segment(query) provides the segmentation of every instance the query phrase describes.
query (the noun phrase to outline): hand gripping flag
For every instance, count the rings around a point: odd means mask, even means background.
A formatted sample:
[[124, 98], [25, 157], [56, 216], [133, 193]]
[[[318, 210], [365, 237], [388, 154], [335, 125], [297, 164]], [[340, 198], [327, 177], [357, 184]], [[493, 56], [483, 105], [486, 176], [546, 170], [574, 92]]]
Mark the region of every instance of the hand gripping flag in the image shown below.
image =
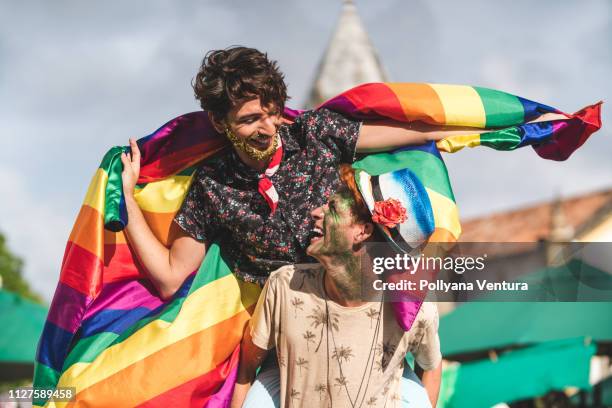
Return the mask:
[[[224, 262], [216, 245], [211, 245], [201, 267], [188, 278], [172, 299], [162, 301], [130, 248], [122, 231], [128, 220], [122, 191], [120, 154], [125, 147], [114, 147], [106, 154], [93, 178], [66, 247], [59, 281], [38, 347], [34, 384], [38, 388], [76, 387], [76, 400], [71, 402], [35, 399], [34, 406], [192, 406], [223, 407], [228, 405], [235, 381], [241, 336], [259, 295], [260, 287], [237, 280]], [[468, 86], [400, 83], [374, 83], [351, 89], [321, 105], [357, 119], [390, 119], [402, 122], [421, 121], [432, 125], [486, 128], [486, 133], [450, 137], [428, 145], [407, 147], [394, 152], [368, 156], [354, 166], [384, 173], [405, 167], [426, 194], [433, 225], [427, 240], [438, 242], [454, 242], [461, 232], [457, 208], [441, 152], [453, 153], [465, 147], [485, 146], [498, 150], [511, 150], [530, 145], [542, 159], [565, 160], [600, 127], [600, 103], [590, 106], [562, 120], [534, 123], [526, 123], [545, 113], [559, 111], [551, 107], [495, 90]], [[176, 235], [173, 217], [180, 207], [198, 163], [229, 147], [224, 137], [215, 132], [205, 112], [194, 112], [177, 117], [138, 142], [142, 154], [140, 178], [135, 197], [155, 235], [166, 245], [170, 245]], [[409, 328], [419, 307], [409, 305], [396, 310], [404, 328]], [[301, 111], [285, 109], [286, 120], [293, 120]]]

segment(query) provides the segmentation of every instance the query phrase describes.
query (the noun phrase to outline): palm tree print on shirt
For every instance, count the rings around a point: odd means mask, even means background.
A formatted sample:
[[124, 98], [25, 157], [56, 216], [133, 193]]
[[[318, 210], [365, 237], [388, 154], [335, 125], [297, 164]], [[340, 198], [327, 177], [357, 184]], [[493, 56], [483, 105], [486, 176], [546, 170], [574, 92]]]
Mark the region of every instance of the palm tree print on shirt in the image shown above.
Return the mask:
[[347, 386], [348, 382], [348, 381], [344, 376], [340, 376], [340, 377], [335, 378], [335, 382], [334, 386], [337, 387], [338, 387], [338, 395], [339, 395], [342, 388]]
[[320, 402], [321, 401], [322, 401], [323, 396], [326, 392], [327, 394], [327, 387], [326, 385], [322, 383], [318, 383], [315, 387], [315, 392], [319, 393]]
[[370, 328], [372, 328], [372, 324], [375, 319], [379, 318], [380, 314], [381, 313], [377, 310], [373, 308], [369, 308], [366, 312], [366, 314], [370, 319]]
[[310, 343], [314, 343], [316, 337], [311, 331], [307, 330], [303, 335], [303, 337], [306, 341], [307, 345], [307, 351], [309, 351], [309, 347]]
[[396, 350], [396, 346], [391, 340], [387, 340], [382, 343], [377, 344], [375, 351], [377, 355], [381, 356], [381, 360], [376, 362], [376, 368], [381, 371], [384, 371], [389, 363], [394, 354]]
[[302, 311], [303, 311], [303, 309], [304, 301], [301, 299], [297, 297], [295, 297], [291, 300], [291, 304], [294, 308], [294, 318], [297, 318], [297, 313], [298, 309]]
[[366, 401], [366, 405], [368, 406], [372, 406], [376, 405], [377, 399], [376, 397], [372, 396]]
[[[322, 309], [320, 305], [317, 305], [316, 308], [312, 309], [311, 314], [306, 317], [312, 319], [311, 326], [315, 329], [320, 327], [320, 337], [319, 342], [314, 352], [318, 352], [322, 341], [324, 329], [327, 327], [328, 319], [326, 312]], [[338, 326], [339, 322], [337, 315], [331, 314], [329, 319], [332, 330], [338, 331], [339, 330]]]
[[341, 346], [337, 348], [336, 347], [333, 353], [332, 358], [336, 359], [340, 363], [343, 359], [346, 363], [347, 362], [349, 361], [351, 357], [354, 357], [351, 347], [347, 347]]
[[299, 367], [300, 373], [301, 376], [302, 374], [302, 368], [308, 369], [308, 361], [305, 359], [301, 357], [296, 361], [296, 365]]
[[300, 392], [299, 392], [295, 389], [292, 388], [290, 394], [291, 401], [292, 403], [292, 407], [295, 403], [295, 400], [299, 400]]

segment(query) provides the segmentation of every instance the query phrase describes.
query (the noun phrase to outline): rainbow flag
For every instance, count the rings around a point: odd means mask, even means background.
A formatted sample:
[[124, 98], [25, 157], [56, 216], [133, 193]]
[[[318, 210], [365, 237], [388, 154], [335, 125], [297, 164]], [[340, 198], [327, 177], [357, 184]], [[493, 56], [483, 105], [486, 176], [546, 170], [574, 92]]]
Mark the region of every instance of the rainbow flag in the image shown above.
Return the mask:
[[[38, 348], [33, 386], [43, 388], [76, 387], [76, 402], [62, 402], [40, 399], [34, 401], [34, 406], [191, 406], [224, 407], [228, 405], [236, 375], [240, 339], [259, 295], [259, 287], [237, 280], [220, 256], [219, 248], [212, 244], [201, 267], [190, 276], [173, 298], [166, 301], [160, 299], [126, 241], [123, 228], [128, 222], [122, 190], [120, 154], [126, 147], [114, 147], [106, 154], [93, 178], [66, 247], [59, 281]], [[439, 152], [455, 152], [464, 147], [486, 146], [499, 150], [512, 150], [530, 144], [543, 159], [564, 160], [600, 127], [600, 104], [590, 106], [562, 120], [530, 124], [525, 123], [547, 112], [561, 112], [553, 108], [499, 91], [466, 85], [403, 84], [366, 84], [350, 90], [321, 105], [358, 119], [391, 119], [404, 122], [419, 121], [442, 126], [465, 126], [491, 129], [483, 134], [453, 136], [434, 144], [403, 148], [390, 155], [387, 162], [409, 168], [426, 188], [436, 225], [429, 241], [452, 242], [460, 235], [459, 218], [447, 171]], [[135, 197], [155, 235], [167, 246], [177, 237], [173, 217], [180, 207], [197, 164], [228, 147], [225, 138], [214, 131], [205, 112], [194, 112], [173, 119], [150, 135], [137, 141], [142, 153], [140, 178]], [[408, 306], [398, 314], [409, 328], [418, 308]], [[291, 121], [302, 112], [286, 108], [285, 117]]]

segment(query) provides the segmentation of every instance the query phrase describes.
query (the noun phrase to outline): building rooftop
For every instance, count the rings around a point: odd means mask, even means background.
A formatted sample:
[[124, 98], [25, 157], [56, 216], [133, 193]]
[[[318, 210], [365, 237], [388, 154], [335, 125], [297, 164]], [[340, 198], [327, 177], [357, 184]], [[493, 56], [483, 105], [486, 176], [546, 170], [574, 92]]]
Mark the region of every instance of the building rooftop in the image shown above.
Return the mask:
[[506, 212], [493, 214], [478, 218], [465, 220], [462, 224], [463, 233], [459, 241], [468, 242], [535, 242], [549, 238], [554, 227], [553, 217], [556, 206], [563, 215], [555, 222], [563, 222], [568, 230], [572, 230], [576, 237], [586, 233], [612, 214], [612, 188], [579, 196], [542, 203]]

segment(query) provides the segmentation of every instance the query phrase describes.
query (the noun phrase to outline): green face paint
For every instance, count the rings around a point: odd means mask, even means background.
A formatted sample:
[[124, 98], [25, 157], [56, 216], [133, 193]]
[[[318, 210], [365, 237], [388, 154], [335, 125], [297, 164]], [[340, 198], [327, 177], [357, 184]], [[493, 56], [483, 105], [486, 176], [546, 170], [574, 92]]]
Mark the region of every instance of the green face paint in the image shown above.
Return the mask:
[[331, 265], [335, 266], [332, 277], [337, 287], [346, 299], [356, 299], [360, 296], [361, 290], [361, 260], [360, 256], [356, 255], [353, 250], [353, 245], [346, 229], [354, 224], [355, 221], [352, 213], [353, 199], [337, 194], [331, 197], [327, 207], [324, 211], [323, 226], [324, 236], [321, 243], [321, 246], [313, 251], [313, 255], [329, 258], [331, 262]]
[[331, 197], [326, 210], [324, 210], [324, 222], [323, 226], [324, 234], [324, 243], [321, 254], [330, 256], [335, 255], [339, 255], [351, 248], [345, 233], [343, 235], [343, 229], [353, 223], [351, 211], [352, 200], [346, 198], [337, 194]]

